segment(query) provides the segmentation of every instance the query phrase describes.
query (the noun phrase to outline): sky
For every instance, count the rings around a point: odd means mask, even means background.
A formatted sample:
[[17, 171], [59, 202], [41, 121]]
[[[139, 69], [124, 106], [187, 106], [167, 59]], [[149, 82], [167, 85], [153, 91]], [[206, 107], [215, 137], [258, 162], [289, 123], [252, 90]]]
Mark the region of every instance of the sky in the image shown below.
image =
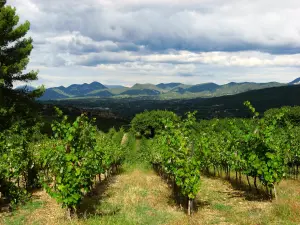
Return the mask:
[[272, 81], [289, 82], [300, 76], [300, 0], [151, 0], [15, 0], [7, 0], [7, 4], [16, 7], [21, 22], [28, 20], [31, 24], [31, 29], [28, 35], [34, 39], [34, 49], [31, 55], [27, 70], [39, 70], [39, 80], [30, 84], [34, 86], [43, 84], [47, 87], [85, 83], [96, 81], [106, 84], [119, 84], [130, 86], [136, 83], [144, 83], [179, 82], [190, 84], [213, 82], [220, 84], [231, 82], [268, 82]]

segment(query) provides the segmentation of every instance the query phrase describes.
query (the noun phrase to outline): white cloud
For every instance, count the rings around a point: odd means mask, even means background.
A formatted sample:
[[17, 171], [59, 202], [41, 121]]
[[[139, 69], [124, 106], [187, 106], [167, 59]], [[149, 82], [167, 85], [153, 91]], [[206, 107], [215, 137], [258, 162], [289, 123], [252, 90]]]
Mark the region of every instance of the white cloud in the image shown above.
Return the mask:
[[[286, 82], [299, 76], [300, 58], [300, 0], [184, 0], [84, 0], [8, 0], [8, 4], [16, 6], [22, 22], [27, 19], [33, 24], [30, 33], [34, 40], [34, 47], [29, 68], [40, 68], [40, 82], [44, 82], [49, 85], [69, 84], [75, 82], [97, 81], [130, 84], [137, 82], [151, 82], [184, 81], [194, 83], [213, 81], [220, 83], [230, 81], [267, 81], [276, 80]], [[50, 78], [52, 73], [56, 80]]]

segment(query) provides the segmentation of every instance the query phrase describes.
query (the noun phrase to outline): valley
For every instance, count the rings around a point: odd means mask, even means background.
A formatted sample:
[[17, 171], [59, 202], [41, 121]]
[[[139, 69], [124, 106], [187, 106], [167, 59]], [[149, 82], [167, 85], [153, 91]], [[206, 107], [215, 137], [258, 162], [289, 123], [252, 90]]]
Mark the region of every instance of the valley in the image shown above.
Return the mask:
[[177, 99], [185, 99], [201, 97], [206, 98], [237, 94], [252, 90], [264, 89], [265, 88], [284, 86], [288, 84], [274, 82], [266, 83], [260, 83], [248, 82], [238, 83], [232, 82], [224, 85], [220, 85], [213, 83], [207, 83], [192, 85], [188, 85], [180, 83], [161, 83], [157, 85], [151, 84], [136, 84], [129, 88], [121, 85], [108, 85], [106, 86], [98, 82], [93, 82], [89, 84], [86, 83], [82, 84], [73, 84], [67, 87], [61, 86], [59, 87], [47, 88], [43, 96], [38, 99], [43, 100], [73, 99], [84, 98], [120, 98], [143, 97], [147, 97], [160, 100]]
[[59, 107], [72, 106], [78, 108], [90, 108], [96, 110], [97, 107], [106, 108], [114, 115], [125, 120], [130, 121], [136, 114], [146, 110], [150, 111], [155, 109], [172, 111], [182, 116], [189, 111], [198, 111], [196, 115], [198, 119], [224, 118], [227, 117], [246, 117], [250, 115], [243, 105], [243, 102], [248, 100], [254, 104], [259, 112], [262, 113], [271, 108], [276, 108], [284, 106], [295, 106], [300, 105], [300, 85], [287, 85], [285, 86], [277, 87], [258, 90], [254, 90], [234, 95], [209, 98], [174, 99], [166, 100], [157, 99], [147, 96], [143, 97], [119, 98], [85, 98], [67, 99], [47, 101], [41, 101], [42, 104], [58, 105]]

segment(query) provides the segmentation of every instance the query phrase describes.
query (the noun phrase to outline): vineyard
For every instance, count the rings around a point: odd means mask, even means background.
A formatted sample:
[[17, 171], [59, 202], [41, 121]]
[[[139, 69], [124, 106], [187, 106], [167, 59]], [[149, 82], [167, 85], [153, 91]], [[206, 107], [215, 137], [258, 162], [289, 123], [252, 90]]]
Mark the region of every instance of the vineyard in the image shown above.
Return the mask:
[[122, 130], [118, 131], [112, 129], [107, 133], [100, 132], [94, 124], [94, 120], [83, 114], [72, 122], [56, 107], [57, 118], [52, 124], [52, 137], [41, 134], [38, 124], [26, 130], [21, 128], [21, 124], [17, 124], [1, 133], [1, 162], [0, 166], [1, 178], [0, 183], [1, 205], [8, 206], [10, 212], [16, 210], [22, 205], [30, 202], [35, 190], [43, 190], [66, 210], [64, 218], [75, 219], [80, 215], [82, 203], [87, 196], [93, 198], [93, 192], [98, 185], [108, 180], [121, 172], [124, 165], [149, 165], [159, 175], [170, 190], [177, 207], [193, 217], [199, 206], [196, 199], [202, 191], [202, 182], [209, 177], [217, 177], [231, 182], [238, 189], [243, 189], [256, 195], [258, 199], [265, 201], [278, 201], [278, 186], [282, 180], [291, 179], [297, 179], [299, 175], [299, 127], [294, 113], [299, 107], [291, 108], [272, 109], [266, 112], [264, 116], [258, 114], [249, 102], [245, 102], [245, 107], [248, 107], [251, 117], [247, 119], [215, 119], [207, 121], [196, 121], [194, 113], [188, 113], [184, 119], [171, 112], [165, 111], [154, 111], [138, 114], [131, 122], [131, 130], [126, 132]]
[[53, 137], [48, 137], [38, 132], [38, 127], [34, 127], [29, 130], [23, 130], [19, 124], [4, 132], [0, 136], [1, 146], [0, 183], [1, 203], [10, 203], [10, 208], [29, 200], [32, 191], [37, 188], [44, 188], [48, 194], [57, 200], [66, 211], [66, 216], [69, 218], [76, 216], [76, 212], [83, 197], [89, 193], [93, 189], [97, 182], [101, 182], [101, 174], [106, 178], [118, 171], [126, 153], [129, 151], [130, 137], [123, 132], [112, 129], [107, 134], [99, 132], [93, 124], [94, 120], [90, 120], [84, 114], [76, 119], [73, 123], [69, 123], [67, 115], [65, 117], [57, 107], [57, 120], [52, 123]]
[[[27, 35], [30, 28], [29, 21], [20, 20], [16, 9], [6, 4], [6, 0], [0, 0], [0, 203], [0, 224], [49, 224], [53, 225], [70, 224], [236, 224], [300, 224], [300, 194], [299, 190], [300, 142], [300, 107], [285, 107], [278, 109], [270, 109], [261, 116], [249, 102], [243, 103], [250, 114], [245, 118], [235, 118], [204, 120], [196, 121], [197, 112], [188, 112], [183, 118], [170, 111], [148, 111], [135, 115], [130, 124], [130, 128], [117, 130], [112, 128], [106, 133], [100, 131], [91, 115], [86, 112], [77, 117], [64, 115], [60, 108], [54, 107], [55, 115], [42, 115], [42, 109], [46, 106], [35, 100], [42, 96], [46, 88], [42, 86], [32, 90], [14, 88], [15, 84], [32, 82], [38, 80], [38, 72], [27, 68], [33, 48], [33, 40]], [[120, 104], [120, 110], [124, 110], [124, 104]], [[194, 109], [188, 104], [187, 111]]]
[[[246, 178], [249, 189], [255, 188], [257, 193], [263, 192], [270, 199], [277, 199], [277, 192], [276, 187], [283, 179], [288, 177], [297, 178], [299, 174], [299, 127], [295, 127], [287, 118], [285, 115], [289, 112], [289, 108], [283, 108], [275, 112], [269, 111], [264, 117], [260, 117], [251, 104], [247, 101], [245, 104], [253, 114], [253, 119], [227, 119], [196, 122], [194, 114], [189, 113], [186, 118], [179, 122], [168, 119], [164, 120], [164, 127], [156, 137], [146, 142], [151, 153], [151, 157], [150, 161], [159, 174], [171, 182], [174, 190], [174, 195], [181, 205], [188, 201], [188, 214], [191, 215], [193, 200], [199, 191], [199, 184], [201, 180], [200, 174], [209, 174], [215, 176], [225, 173], [225, 178], [229, 180], [234, 176], [236, 183], [242, 184], [242, 175]], [[257, 183], [259, 182], [264, 187], [263, 190], [259, 190]]]

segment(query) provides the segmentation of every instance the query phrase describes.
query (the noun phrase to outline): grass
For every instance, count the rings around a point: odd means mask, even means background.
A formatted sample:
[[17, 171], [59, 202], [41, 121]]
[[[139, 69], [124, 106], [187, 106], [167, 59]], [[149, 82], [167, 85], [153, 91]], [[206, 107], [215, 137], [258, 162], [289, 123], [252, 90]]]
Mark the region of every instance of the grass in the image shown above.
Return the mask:
[[124, 166], [122, 173], [111, 178], [105, 183], [98, 185], [93, 196], [85, 198], [80, 209], [80, 218], [71, 222], [64, 219], [64, 210], [52, 199], [43, 191], [34, 193], [35, 198], [29, 203], [11, 214], [0, 215], [0, 224], [9, 225], [37, 224], [66, 225], [72, 224], [79, 225], [114, 224], [118, 225], [145, 224], [154, 225], [163, 224], [176, 225], [211, 224], [266, 225], [270, 224], [287, 225], [293, 225], [300, 224], [300, 182], [292, 180], [282, 181], [278, 188], [278, 200], [273, 202], [263, 199], [249, 198], [249, 193], [244, 189], [239, 190], [229, 182], [222, 179], [202, 176], [202, 180], [200, 190], [195, 202], [196, 210], [191, 218], [187, 216], [174, 202], [172, 198], [171, 188], [146, 165], [140, 164], [136, 165], [128, 164]]
[[142, 165], [139, 165], [140, 168], [134, 170], [132, 166], [127, 165], [123, 174], [117, 176], [115, 180], [111, 182], [108, 188], [104, 193], [99, 203], [96, 208], [95, 216], [88, 217], [84, 222], [86, 224], [122, 224], [126, 225], [133, 224], [164, 224], [169, 222], [182, 215], [181, 211], [176, 211], [173, 206], [168, 205], [168, 199], [170, 195], [170, 192], [167, 186], [153, 171]]
[[225, 205], [221, 203], [217, 203], [213, 205], [212, 204], [212, 208], [216, 210], [228, 212], [229, 211], [231, 211], [232, 207], [232, 206]]
[[[34, 199], [34, 200], [20, 207], [10, 215], [8, 214], [5, 216], [4, 216], [2, 221], [1, 220], [1, 214], [0, 217], [0, 222], [11, 225], [19, 225], [27, 223], [28, 219], [33, 212], [38, 209], [43, 207], [44, 203], [43, 201], [36, 199]], [[34, 224], [36, 223], [31, 223]]]

